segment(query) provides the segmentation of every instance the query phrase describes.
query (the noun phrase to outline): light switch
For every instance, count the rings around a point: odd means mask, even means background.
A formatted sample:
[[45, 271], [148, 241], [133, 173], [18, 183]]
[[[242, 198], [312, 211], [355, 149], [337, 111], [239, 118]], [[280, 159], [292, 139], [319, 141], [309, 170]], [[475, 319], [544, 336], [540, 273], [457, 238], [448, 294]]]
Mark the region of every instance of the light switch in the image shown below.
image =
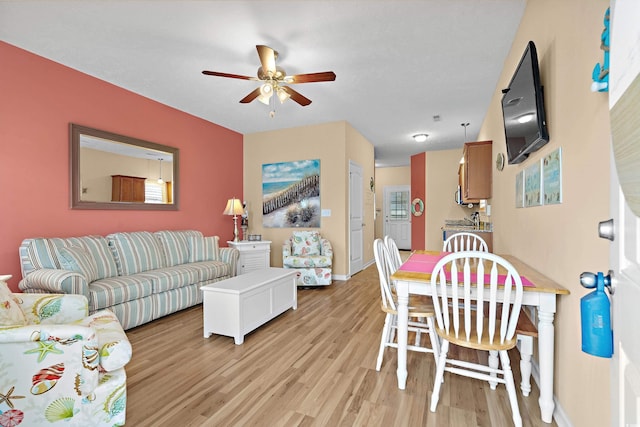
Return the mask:
[[321, 214], [322, 217], [330, 217], [331, 215], [331, 209], [322, 209]]

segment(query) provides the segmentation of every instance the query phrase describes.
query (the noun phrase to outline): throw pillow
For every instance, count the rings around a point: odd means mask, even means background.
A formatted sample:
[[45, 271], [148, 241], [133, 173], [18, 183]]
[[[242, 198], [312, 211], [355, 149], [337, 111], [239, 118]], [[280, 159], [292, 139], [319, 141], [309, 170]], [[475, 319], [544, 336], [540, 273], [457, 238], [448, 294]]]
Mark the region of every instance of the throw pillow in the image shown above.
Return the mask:
[[300, 256], [307, 256], [320, 255], [320, 236], [318, 232], [314, 231], [294, 231], [293, 234], [292, 243], [293, 255]]
[[98, 279], [97, 267], [95, 261], [88, 251], [81, 247], [77, 246], [71, 246], [69, 247], [62, 247], [58, 248], [59, 261], [62, 268], [64, 269], [81, 273], [86, 279], [88, 284]]
[[17, 301], [13, 295], [6, 282], [0, 278], [0, 325], [4, 326], [17, 325], [24, 325], [28, 323], [25, 316]]
[[195, 236], [189, 236], [190, 248], [190, 262], [213, 261], [219, 260], [219, 253], [218, 236], [203, 237]]

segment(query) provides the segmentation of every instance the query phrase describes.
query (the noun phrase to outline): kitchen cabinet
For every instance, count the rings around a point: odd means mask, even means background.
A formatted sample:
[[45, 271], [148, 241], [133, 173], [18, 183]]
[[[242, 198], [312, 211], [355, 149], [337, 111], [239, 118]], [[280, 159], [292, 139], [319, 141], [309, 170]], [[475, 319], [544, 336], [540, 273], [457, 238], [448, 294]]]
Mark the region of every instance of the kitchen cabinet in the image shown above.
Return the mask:
[[112, 175], [112, 201], [117, 202], [136, 202], [145, 203], [145, 178], [120, 175]]
[[463, 153], [463, 158], [460, 164], [458, 172], [460, 189], [461, 203], [465, 204], [472, 203], [479, 203], [481, 199], [489, 199], [492, 195], [492, 141], [481, 141], [477, 142], [469, 142], [464, 144]]

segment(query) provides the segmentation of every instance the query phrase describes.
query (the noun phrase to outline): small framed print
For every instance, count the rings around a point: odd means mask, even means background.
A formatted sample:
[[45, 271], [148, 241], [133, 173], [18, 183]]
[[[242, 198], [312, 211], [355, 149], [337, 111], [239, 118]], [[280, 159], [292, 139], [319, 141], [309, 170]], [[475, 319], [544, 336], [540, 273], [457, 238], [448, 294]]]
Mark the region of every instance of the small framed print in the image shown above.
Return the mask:
[[562, 203], [562, 163], [561, 148], [559, 148], [546, 156], [542, 159], [543, 177], [543, 203], [546, 205]]
[[524, 207], [524, 169], [516, 175], [515, 180], [515, 204], [516, 208], [520, 208]]
[[542, 201], [541, 198], [541, 161], [537, 161], [525, 170], [525, 207], [540, 206]]

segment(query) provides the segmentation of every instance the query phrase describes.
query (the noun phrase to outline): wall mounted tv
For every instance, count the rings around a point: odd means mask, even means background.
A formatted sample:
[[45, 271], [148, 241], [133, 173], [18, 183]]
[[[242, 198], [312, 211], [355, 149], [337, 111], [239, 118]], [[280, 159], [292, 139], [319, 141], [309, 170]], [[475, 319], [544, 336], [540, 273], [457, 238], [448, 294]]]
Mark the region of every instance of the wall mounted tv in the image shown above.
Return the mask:
[[508, 88], [503, 89], [502, 106], [507, 152], [508, 164], [522, 163], [533, 152], [539, 149], [549, 141], [549, 136], [546, 124], [543, 94], [543, 87], [541, 83], [536, 48], [533, 42], [529, 41], [524, 53], [509, 84]]

